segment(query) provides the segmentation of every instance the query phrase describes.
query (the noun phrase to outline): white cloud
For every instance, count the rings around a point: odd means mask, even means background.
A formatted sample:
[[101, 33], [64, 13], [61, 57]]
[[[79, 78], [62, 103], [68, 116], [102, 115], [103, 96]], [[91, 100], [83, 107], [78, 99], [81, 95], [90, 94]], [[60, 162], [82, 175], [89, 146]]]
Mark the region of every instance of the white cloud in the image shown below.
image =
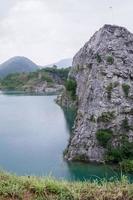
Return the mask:
[[[72, 57], [76, 52], [90, 37], [96, 30], [106, 23], [113, 23], [125, 26], [133, 32], [132, 12], [132, 8], [133, 4], [132, 0], [110, 0], [101, 0], [103, 1], [95, 0], [55, 0], [57, 1], [49, 0], [9, 0], [4, 0], [4, 3], [0, 0], [1, 5], [3, 5], [3, 8], [0, 8], [0, 11], [3, 10], [2, 14], [0, 17], [0, 44], [1, 48], [0, 55], [0, 61], [2, 62], [10, 57], [18, 55], [22, 55], [28, 57], [34, 61], [40, 64], [44, 65], [66, 57]], [[113, 9], [109, 8], [111, 5]]]

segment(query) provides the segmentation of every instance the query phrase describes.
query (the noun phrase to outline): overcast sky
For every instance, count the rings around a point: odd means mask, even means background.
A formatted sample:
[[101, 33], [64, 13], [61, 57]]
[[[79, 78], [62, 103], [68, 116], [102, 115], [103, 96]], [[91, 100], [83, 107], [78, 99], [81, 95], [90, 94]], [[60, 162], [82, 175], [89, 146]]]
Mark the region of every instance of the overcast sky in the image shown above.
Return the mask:
[[0, 0], [0, 63], [11, 57], [16, 56], [23, 56], [27, 57], [31, 59], [38, 64], [43, 65], [57, 61], [61, 59], [66, 58], [73, 57], [76, 52], [82, 47], [85, 42], [89, 40], [90, 36], [97, 30], [106, 23], [111, 24], [121, 25], [126, 27], [133, 32], [133, 0]]

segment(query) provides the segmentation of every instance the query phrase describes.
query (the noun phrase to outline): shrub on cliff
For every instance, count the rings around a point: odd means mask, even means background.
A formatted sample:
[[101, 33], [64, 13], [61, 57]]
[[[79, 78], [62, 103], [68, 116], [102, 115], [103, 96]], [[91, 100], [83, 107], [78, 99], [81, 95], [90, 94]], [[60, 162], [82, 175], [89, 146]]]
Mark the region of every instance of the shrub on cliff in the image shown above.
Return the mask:
[[101, 129], [97, 131], [96, 135], [97, 139], [99, 142], [101, 146], [106, 147], [109, 140], [111, 139], [112, 135], [112, 131], [108, 129]]
[[113, 118], [114, 120], [115, 114], [115, 112], [113, 111], [111, 112], [104, 112], [101, 114], [102, 115], [98, 117], [97, 121], [100, 122], [110, 122]]
[[110, 163], [117, 163], [118, 164], [121, 160], [122, 162], [122, 157], [121, 152], [119, 148], [115, 148], [109, 147], [107, 153], [106, 157], [106, 161]]
[[77, 85], [75, 80], [71, 79], [69, 79], [68, 81], [67, 79], [65, 86], [67, 91], [69, 91], [71, 96], [73, 100], [76, 100], [76, 89]]
[[122, 129], [128, 132], [131, 128], [128, 121], [128, 120], [127, 116], [122, 122], [121, 127]]
[[126, 172], [133, 172], [133, 160], [122, 160], [124, 161], [120, 162], [121, 169]]
[[107, 153], [107, 162], [118, 163], [124, 160], [133, 160], [133, 142], [129, 142], [125, 139], [126, 140], [122, 139], [124, 140], [120, 142], [123, 144], [118, 147], [109, 147]]
[[129, 85], [124, 83], [123, 85], [122, 83], [122, 88], [124, 93], [126, 97], [128, 97], [130, 89], [130, 86]]
[[110, 66], [111, 65], [114, 63], [114, 58], [112, 56], [108, 56], [107, 58], [107, 62]]
[[96, 54], [96, 59], [98, 63], [101, 63], [102, 61], [102, 59], [100, 55], [98, 54]]
[[106, 89], [107, 93], [107, 96], [109, 100], [111, 100], [112, 92], [112, 90], [118, 86], [119, 84], [117, 81], [116, 82], [112, 82], [108, 85]]

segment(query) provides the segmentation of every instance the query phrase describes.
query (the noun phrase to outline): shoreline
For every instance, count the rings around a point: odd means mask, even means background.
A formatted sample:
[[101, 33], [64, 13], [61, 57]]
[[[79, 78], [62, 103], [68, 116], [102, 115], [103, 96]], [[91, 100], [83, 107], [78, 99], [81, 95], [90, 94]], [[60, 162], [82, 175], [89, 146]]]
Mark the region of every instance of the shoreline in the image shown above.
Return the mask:
[[60, 94], [61, 93], [56, 91], [54, 92], [37, 92], [35, 91], [31, 92], [27, 91], [15, 90], [0, 90], [0, 94], [19, 94], [30, 95], [34, 95], [38, 96], [36, 95], [41, 96], [41, 95], [44, 96], [49, 96], [53, 95], [54, 96], [55, 95], [56, 96]]

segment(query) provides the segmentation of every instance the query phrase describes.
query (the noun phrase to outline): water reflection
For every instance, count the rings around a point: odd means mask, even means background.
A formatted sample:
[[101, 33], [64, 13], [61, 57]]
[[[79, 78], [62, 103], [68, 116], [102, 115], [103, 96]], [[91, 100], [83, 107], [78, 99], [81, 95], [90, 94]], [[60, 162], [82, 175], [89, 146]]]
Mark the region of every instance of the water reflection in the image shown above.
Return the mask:
[[79, 162], [76, 163], [72, 162], [68, 162], [67, 164], [68, 166], [71, 179], [76, 180], [84, 181], [90, 179], [88, 180], [92, 181], [96, 180], [101, 181], [103, 178], [109, 181], [112, 176], [112, 179], [119, 179], [121, 174], [113, 170], [114, 169], [109, 166], [105, 165], [97, 165], [85, 163], [84, 164]]
[[72, 130], [76, 116], [76, 109], [74, 108], [63, 108], [62, 111], [63, 109], [64, 116], [66, 121], [67, 127], [71, 135], [72, 131]]

